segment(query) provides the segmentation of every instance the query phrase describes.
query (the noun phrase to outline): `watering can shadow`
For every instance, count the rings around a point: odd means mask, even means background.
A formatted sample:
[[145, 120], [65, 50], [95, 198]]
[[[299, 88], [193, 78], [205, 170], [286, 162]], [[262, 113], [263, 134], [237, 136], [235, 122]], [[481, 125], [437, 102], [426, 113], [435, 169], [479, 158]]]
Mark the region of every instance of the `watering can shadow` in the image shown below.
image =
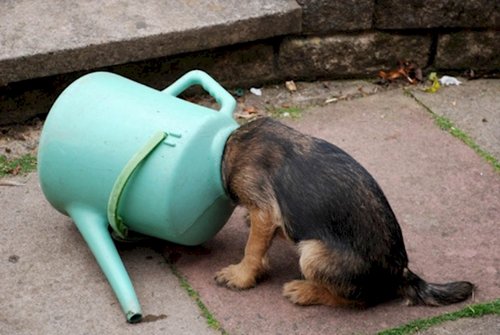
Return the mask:
[[[126, 239], [129, 231], [166, 240], [183, 245], [198, 245], [212, 238], [226, 223], [234, 208], [224, 189], [221, 174], [221, 161], [226, 140], [238, 126], [232, 116], [236, 103], [235, 99], [206, 73], [196, 70], [187, 73], [162, 92], [114, 74], [103, 72], [96, 72], [81, 77], [64, 90], [51, 108], [41, 134], [38, 157], [39, 177], [43, 193], [52, 206], [60, 212], [71, 217], [91, 250], [115, 293], [129, 323], [139, 322], [142, 317], [141, 308], [131, 281], [109, 233], [109, 225], [116, 235]], [[177, 96], [193, 85], [201, 85], [221, 106], [218, 111], [183, 100]]]

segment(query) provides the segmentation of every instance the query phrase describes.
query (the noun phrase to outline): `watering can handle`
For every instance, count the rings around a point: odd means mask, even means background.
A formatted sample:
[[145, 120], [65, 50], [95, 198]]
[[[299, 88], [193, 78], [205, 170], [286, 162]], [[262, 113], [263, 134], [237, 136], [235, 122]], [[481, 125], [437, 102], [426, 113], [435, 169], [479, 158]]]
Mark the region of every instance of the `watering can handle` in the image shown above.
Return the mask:
[[108, 200], [108, 206], [107, 211], [108, 221], [111, 227], [119, 237], [125, 239], [128, 233], [128, 230], [118, 213], [118, 206], [123, 192], [128, 181], [141, 162], [168, 136], [164, 131], [159, 131], [152, 136], [149, 140], [139, 151], [135, 153], [122, 170], [116, 180]]
[[187, 73], [180, 78], [164, 90], [163, 92], [173, 96], [177, 96], [190, 87], [195, 85], [199, 85], [214, 98], [221, 107], [219, 112], [226, 116], [231, 117], [236, 106], [236, 100], [218, 83], [206, 73], [200, 70], [194, 70]]

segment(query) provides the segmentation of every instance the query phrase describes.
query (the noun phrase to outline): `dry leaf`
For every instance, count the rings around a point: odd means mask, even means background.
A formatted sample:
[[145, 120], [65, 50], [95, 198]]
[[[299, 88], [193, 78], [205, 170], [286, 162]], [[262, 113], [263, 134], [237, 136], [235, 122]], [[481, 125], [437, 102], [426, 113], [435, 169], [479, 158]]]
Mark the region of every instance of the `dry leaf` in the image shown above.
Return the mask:
[[418, 83], [418, 82], [422, 81], [422, 71], [415, 63], [411, 62], [400, 62], [398, 68], [394, 70], [387, 72], [383, 71], [379, 71], [378, 76], [383, 79], [387, 81], [392, 81], [397, 79], [401, 77], [406, 79], [409, 83], [414, 84]]
[[253, 114], [258, 113], [258, 110], [253, 106], [246, 106], [248, 107], [244, 107], [243, 110], [244, 113]]
[[15, 176], [19, 174], [21, 170], [21, 165], [17, 165], [16, 167], [11, 170], [11, 174]]
[[254, 115], [250, 114], [238, 113], [234, 113], [235, 117], [243, 119], [250, 119], [255, 117]]

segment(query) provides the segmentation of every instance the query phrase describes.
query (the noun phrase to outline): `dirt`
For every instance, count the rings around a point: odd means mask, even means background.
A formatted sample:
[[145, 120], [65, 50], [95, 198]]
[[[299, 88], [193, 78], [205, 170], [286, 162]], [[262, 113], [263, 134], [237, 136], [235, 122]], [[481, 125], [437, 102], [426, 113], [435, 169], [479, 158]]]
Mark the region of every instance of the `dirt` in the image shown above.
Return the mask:
[[[273, 115], [276, 109], [286, 110], [288, 108], [303, 109], [307, 107], [334, 103], [344, 100], [349, 100], [371, 95], [388, 88], [384, 87], [362, 80], [352, 81], [332, 81], [298, 82], [291, 86], [289, 82], [278, 85], [271, 85], [260, 87], [262, 95], [258, 96], [248, 90], [230, 91], [237, 98], [238, 104], [234, 115], [238, 121], [242, 123], [263, 115]], [[36, 156], [40, 136], [43, 124], [43, 119], [37, 118], [25, 123], [0, 126], [0, 154], [9, 159], [17, 158], [27, 154]], [[216, 109], [219, 109], [214, 100], [208, 95], [200, 95], [187, 98], [187, 100]], [[281, 117], [289, 117], [288, 113], [284, 112]], [[293, 86], [295, 90], [289, 90]]]
[[[259, 87], [261, 95], [259, 96], [251, 92], [255, 90], [232, 90], [231, 92], [236, 98], [238, 103], [234, 114], [236, 119], [241, 123], [254, 119], [261, 116], [276, 116], [275, 110], [281, 110], [280, 117], [294, 117], [293, 113], [286, 113], [286, 109], [295, 110], [302, 110], [308, 107], [329, 104], [344, 100], [350, 100], [375, 94], [388, 88], [363, 80], [350, 80], [348, 81], [331, 81], [297, 82], [292, 84], [288, 82], [277, 85], [270, 85]], [[206, 106], [215, 109], [219, 109], [213, 98], [207, 95], [199, 95], [186, 99], [192, 102]]]
[[36, 156], [40, 134], [42, 129], [43, 121], [38, 118], [23, 124], [17, 124], [4, 126], [0, 126], [0, 155], [4, 156], [8, 159], [16, 158], [28, 154]]

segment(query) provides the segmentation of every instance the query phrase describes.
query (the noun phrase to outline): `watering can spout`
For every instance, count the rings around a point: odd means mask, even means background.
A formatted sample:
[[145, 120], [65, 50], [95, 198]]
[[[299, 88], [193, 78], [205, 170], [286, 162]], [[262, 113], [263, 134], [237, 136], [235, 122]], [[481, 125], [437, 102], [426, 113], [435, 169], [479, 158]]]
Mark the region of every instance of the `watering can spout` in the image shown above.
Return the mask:
[[107, 228], [108, 222], [106, 217], [96, 213], [90, 209], [78, 205], [69, 207], [68, 212], [88, 245], [116, 295], [128, 322], [133, 323], [141, 321], [142, 317], [142, 313], [140, 305], [132, 284], [127, 272], [112, 240]]

